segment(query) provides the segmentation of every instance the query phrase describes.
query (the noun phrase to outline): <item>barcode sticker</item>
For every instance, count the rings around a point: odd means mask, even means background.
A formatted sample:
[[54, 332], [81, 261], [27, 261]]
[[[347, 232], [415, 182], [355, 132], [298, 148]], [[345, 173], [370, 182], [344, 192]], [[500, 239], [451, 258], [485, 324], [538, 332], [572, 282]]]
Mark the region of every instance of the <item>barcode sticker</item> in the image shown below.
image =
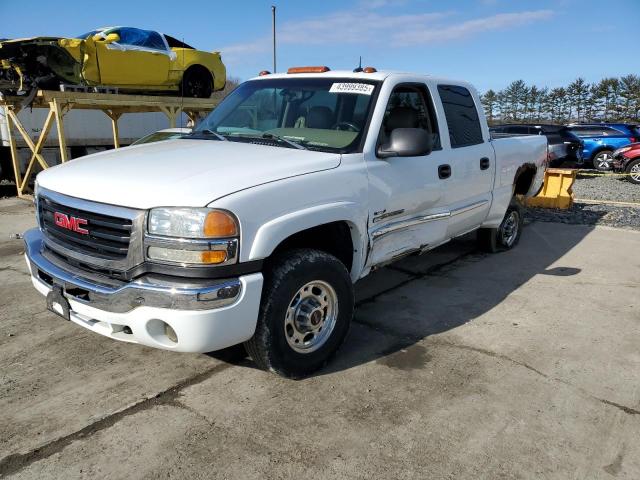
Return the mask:
[[350, 93], [367, 95], [371, 95], [374, 89], [374, 85], [363, 83], [333, 83], [329, 91], [331, 93]]

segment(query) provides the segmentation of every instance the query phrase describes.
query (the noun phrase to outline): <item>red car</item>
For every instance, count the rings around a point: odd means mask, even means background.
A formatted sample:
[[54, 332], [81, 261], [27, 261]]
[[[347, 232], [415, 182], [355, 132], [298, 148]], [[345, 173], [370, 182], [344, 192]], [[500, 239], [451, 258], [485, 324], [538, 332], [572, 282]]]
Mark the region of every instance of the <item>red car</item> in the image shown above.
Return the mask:
[[615, 172], [623, 172], [629, 174], [627, 178], [633, 183], [640, 184], [640, 141], [618, 149], [613, 154], [613, 160], [612, 165]]

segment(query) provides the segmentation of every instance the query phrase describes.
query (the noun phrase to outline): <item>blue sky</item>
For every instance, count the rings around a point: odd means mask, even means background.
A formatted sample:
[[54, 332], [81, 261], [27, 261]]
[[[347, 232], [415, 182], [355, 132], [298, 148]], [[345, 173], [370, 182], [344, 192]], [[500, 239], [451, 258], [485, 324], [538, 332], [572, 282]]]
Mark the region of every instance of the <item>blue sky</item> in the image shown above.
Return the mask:
[[328, 65], [333, 69], [354, 68], [361, 54], [364, 63], [378, 68], [420, 72], [469, 80], [481, 90], [503, 88], [512, 80], [521, 78], [541, 86], [561, 86], [581, 75], [590, 83], [606, 76], [640, 73], [640, 58], [637, 25], [640, 18], [640, 0], [464, 0], [454, 1], [417, 0], [321, 1], [248, 0], [232, 2], [190, 0], [178, 3], [141, 0], [112, 0], [93, 4], [84, 2], [33, 1], [27, 4], [0, 0], [0, 17], [13, 19], [0, 27], [0, 37], [12, 38], [39, 35], [74, 35], [102, 25], [126, 25], [163, 31], [204, 50], [221, 50], [229, 75], [247, 79], [264, 69], [271, 69], [271, 5], [276, 4], [278, 13], [278, 70], [294, 65]]

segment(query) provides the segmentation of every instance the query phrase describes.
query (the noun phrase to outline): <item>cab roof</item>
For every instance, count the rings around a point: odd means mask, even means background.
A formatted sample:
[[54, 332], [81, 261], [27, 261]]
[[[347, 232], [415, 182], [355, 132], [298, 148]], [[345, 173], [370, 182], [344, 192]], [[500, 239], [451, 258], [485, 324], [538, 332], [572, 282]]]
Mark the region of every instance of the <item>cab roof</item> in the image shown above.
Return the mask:
[[345, 79], [382, 81], [391, 77], [407, 77], [407, 81], [411, 81], [410, 78], [417, 79], [428, 79], [438, 83], [449, 84], [464, 86], [474, 88], [468, 82], [418, 73], [411, 72], [387, 70], [377, 71], [372, 73], [358, 72], [354, 72], [350, 70], [330, 70], [330, 71], [319, 73], [271, 73], [254, 77], [248, 80], [290, 79], [297, 78], [340, 78]]

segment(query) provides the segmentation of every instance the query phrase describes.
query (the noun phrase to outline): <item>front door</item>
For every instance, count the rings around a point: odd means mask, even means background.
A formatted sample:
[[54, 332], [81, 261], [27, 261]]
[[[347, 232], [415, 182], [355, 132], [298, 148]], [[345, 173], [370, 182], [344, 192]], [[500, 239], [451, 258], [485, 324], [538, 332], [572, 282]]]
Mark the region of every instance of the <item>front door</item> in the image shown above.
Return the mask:
[[172, 52], [168, 51], [161, 36], [156, 32], [148, 31], [132, 28], [119, 28], [107, 33], [116, 33], [121, 37], [118, 42], [107, 43], [99, 41], [95, 43], [101, 81], [102, 85], [125, 86], [162, 86], [168, 83], [170, 56]]
[[440, 144], [440, 135], [431, 98], [425, 84], [398, 84], [390, 96], [379, 135], [378, 144], [384, 143], [395, 128], [423, 128], [432, 135], [434, 147], [430, 154], [417, 157], [395, 157], [383, 159], [376, 157], [375, 151], [366, 153], [366, 160], [369, 177], [369, 231], [371, 247], [367, 262], [368, 266], [380, 265], [415, 250], [431, 248], [445, 241], [448, 219], [448, 210], [444, 200], [444, 180], [440, 178], [439, 167], [446, 162], [447, 157]]

